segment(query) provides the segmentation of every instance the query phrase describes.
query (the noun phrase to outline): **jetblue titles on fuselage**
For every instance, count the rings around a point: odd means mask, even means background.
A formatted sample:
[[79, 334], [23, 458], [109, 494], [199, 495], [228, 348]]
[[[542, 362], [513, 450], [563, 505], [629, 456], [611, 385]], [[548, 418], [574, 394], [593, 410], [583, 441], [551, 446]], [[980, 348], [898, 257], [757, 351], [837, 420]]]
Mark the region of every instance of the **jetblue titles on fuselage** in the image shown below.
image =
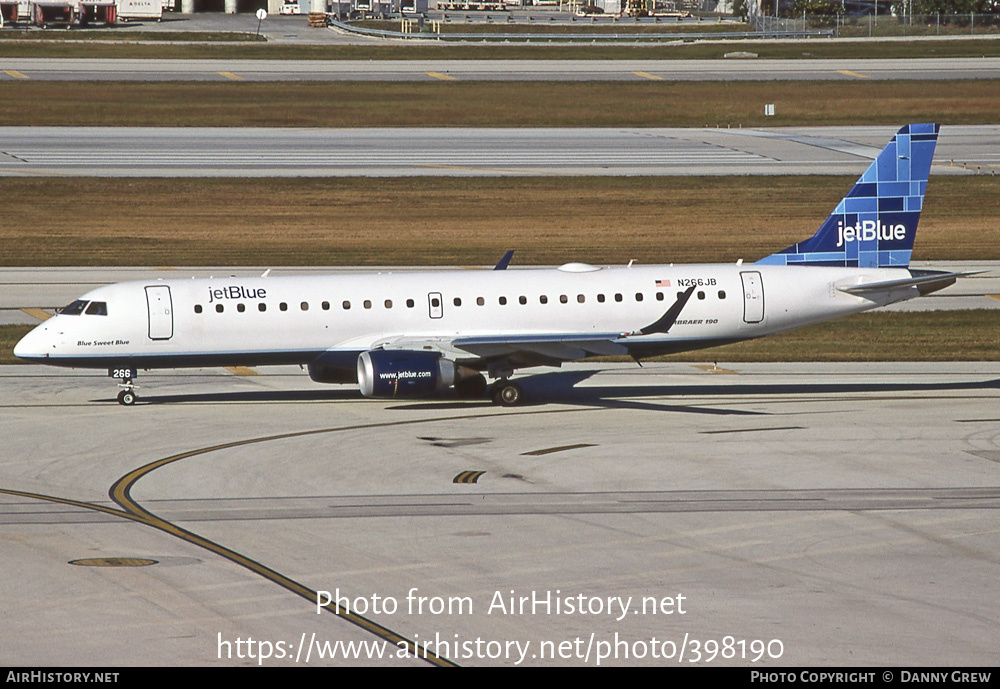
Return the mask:
[[235, 285], [222, 288], [213, 288], [211, 286], [208, 290], [209, 296], [209, 303], [225, 299], [266, 299], [266, 290], [263, 288], [248, 288], [241, 285]]

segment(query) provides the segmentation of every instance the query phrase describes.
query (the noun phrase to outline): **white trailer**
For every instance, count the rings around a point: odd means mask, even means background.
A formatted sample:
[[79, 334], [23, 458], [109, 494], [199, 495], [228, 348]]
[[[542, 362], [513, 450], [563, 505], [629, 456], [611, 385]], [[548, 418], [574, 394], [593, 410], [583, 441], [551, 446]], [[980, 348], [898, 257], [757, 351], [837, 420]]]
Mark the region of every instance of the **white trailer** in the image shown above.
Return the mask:
[[153, 19], [161, 22], [163, 9], [162, 0], [116, 0], [118, 9], [117, 13], [118, 17], [121, 21], [138, 20], [143, 19], [148, 20]]

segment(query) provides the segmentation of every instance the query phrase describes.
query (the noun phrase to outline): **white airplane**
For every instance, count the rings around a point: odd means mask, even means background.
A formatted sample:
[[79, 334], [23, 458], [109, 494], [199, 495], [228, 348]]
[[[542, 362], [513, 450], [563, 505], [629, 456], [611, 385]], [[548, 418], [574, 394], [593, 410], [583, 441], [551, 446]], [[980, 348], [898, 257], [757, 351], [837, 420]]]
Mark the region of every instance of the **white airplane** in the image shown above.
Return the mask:
[[902, 127], [812, 237], [754, 263], [602, 267], [572, 262], [555, 269], [505, 270], [509, 252], [494, 271], [454, 270], [246, 278], [177, 279], [120, 283], [90, 291], [33, 330], [16, 345], [14, 355], [29, 361], [65, 367], [105, 368], [120, 381], [119, 403], [130, 406], [136, 399], [134, 381], [138, 369], [279, 364], [304, 364], [314, 382], [358, 384], [364, 397], [424, 397], [452, 388], [462, 395], [490, 395], [497, 404], [513, 405], [523, 401], [523, 391], [510, 377], [519, 368], [563, 363], [596, 355], [627, 355], [639, 359], [755, 338], [917, 297], [953, 284], [959, 273], [911, 270], [908, 265], [940, 125], [916, 124]]

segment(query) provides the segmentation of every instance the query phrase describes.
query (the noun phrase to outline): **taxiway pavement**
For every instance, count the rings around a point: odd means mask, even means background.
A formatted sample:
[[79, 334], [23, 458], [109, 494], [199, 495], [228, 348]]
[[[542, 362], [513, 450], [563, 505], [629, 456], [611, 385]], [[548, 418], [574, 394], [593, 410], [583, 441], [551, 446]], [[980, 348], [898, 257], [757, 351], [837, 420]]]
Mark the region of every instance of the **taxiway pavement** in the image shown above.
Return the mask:
[[[200, 370], [143, 375], [136, 407], [117, 406], [113, 382], [101, 374], [25, 366], [1, 367], [0, 521], [4, 523], [4, 661], [12, 665], [257, 665], [258, 658], [235, 658], [236, 639], [272, 643], [266, 665], [292, 665], [301, 643], [386, 640], [345, 619], [317, 612], [305, 592], [338, 592], [392, 634], [422, 642], [461, 665], [500, 665], [525, 664], [595, 665], [601, 648], [605, 665], [685, 665], [696, 659], [693, 642], [700, 641], [700, 665], [752, 664], [742, 651], [724, 658], [720, 651], [762, 642], [768, 665], [992, 665], [1000, 637], [1000, 614], [995, 605], [1000, 546], [1000, 373], [997, 363], [861, 364], [732, 364], [722, 368], [679, 364], [572, 366], [523, 378], [535, 404], [513, 409], [459, 400], [364, 401], [353, 388], [315, 385], [297, 368], [268, 369], [255, 377]], [[412, 664], [414, 659], [318, 659], [314, 651], [309, 664]], [[372, 613], [374, 600], [396, 604], [392, 612]]]

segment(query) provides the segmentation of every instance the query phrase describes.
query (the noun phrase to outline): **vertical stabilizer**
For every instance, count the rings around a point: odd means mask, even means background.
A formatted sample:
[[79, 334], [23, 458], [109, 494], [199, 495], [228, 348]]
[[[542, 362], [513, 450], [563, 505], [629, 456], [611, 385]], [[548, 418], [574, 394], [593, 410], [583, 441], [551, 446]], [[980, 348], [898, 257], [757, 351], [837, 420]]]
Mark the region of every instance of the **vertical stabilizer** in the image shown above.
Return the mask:
[[814, 236], [758, 261], [759, 264], [843, 266], [852, 267], [908, 267], [940, 125], [936, 124], [911, 124], [900, 129], [838, 205]]

